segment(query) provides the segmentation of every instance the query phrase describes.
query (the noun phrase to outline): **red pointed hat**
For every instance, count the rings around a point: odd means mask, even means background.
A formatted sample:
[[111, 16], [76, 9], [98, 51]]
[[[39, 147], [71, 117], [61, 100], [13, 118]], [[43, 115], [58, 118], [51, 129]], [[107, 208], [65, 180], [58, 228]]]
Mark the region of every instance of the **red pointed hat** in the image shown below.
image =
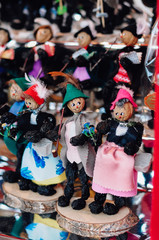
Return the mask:
[[36, 102], [36, 103], [40, 105], [44, 103], [44, 98], [40, 98], [37, 91], [38, 84], [35, 84], [29, 88], [25, 91], [24, 90], [24, 94], [31, 96]]
[[116, 99], [111, 103], [112, 105], [110, 109], [111, 110], [113, 110], [115, 108], [116, 104], [116, 102], [117, 102], [121, 99], [126, 99], [124, 98], [128, 99], [131, 104], [135, 107], [137, 107], [137, 105], [134, 101], [132, 96], [133, 94], [134, 93], [130, 90], [125, 89], [121, 88], [118, 92]]

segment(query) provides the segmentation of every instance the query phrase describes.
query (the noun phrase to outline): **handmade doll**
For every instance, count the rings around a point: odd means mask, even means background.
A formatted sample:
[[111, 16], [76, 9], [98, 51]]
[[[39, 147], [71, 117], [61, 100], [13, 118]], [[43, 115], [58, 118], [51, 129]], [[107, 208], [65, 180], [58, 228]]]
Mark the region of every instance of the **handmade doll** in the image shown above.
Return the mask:
[[12, 61], [6, 60], [5, 63], [9, 65], [8, 66], [9, 70], [13, 72], [15, 78], [16, 77], [23, 77], [25, 72], [26, 73], [30, 76], [30, 75], [43, 81], [48, 85], [52, 85], [53, 83], [52, 79], [49, 75], [48, 72], [56, 70], [58, 71], [61, 70], [65, 63], [67, 57], [71, 56], [72, 52], [72, 51], [63, 47], [59, 44], [55, 44], [51, 41], [53, 37], [53, 33], [52, 29], [50, 25], [42, 25], [36, 29], [34, 33], [35, 41], [32, 41], [28, 42], [20, 47], [16, 48], [14, 52], [14, 58]]
[[[138, 93], [139, 88], [141, 85], [141, 78], [143, 70], [144, 64], [144, 59], [146, 48], [144, 47], [139, 47], [136, 49], [134, 48], [136, 43], [138, 42], [138, 38], [141, 38], [142, 35], [137, 33], [137, 27], [136, 23], [135, 23], [126, 27], [121, 30], [121, 36], [122, 42], [127, 46], [120, 50], [113, 52], [107, 54], [107, 57], [109, 57], [112, 59], [116, 59], [118, 63], [116, 68], [114, 72], [111, 73], [109, 77], [106, 81], [105, 86], [103, 89], [103, 98], [105, 105], [106, 112], [109, 113], [109, 109], [112, 101], [111, 94], [116, 85], [121, 84], [128, 86], [133, 90], [135, 95]], [[140, 28], [138, 28], [139, 32]]]
[[[5, 130], [3, 139], [6, 145], [11, 152], [17, 156], [16, 168], [16, 172], [10, 171], [6, 171], [3, 175], [3, 180], [9, 182], [17, 182], [20, 177], [20, 171], [22, 155], [25, 147], [26, 147], [27, 141], [22, 137], [22, 133], [20, 130], [17, 134], [16, 139], [11, 137], [11, 132], [14, 127], [16, 127], [14, 123], [6, 127], [6, 130]], [[17, 78], [15, 79], [10, 81], [11, 85], [9, 89], [9, 95], [11, 99], [15, 101], [7, 112], [3, 112], [2, 116], [2, 120], [5, 116], [5, 118], [11, 114], [15, 115], [13, 116], [18, 116], [24, 110], [26, 110], [26, 108], [24, 100], [22, 100], [23, 91], [27, 90], [29, 88], [29, 84], [27, 80], [24, 78]], [[3, 109], [1, 107], [1, 114]]]
[[72, 54], [72, 57], [66, 69], [65, 70], [66, 73], [70, 73], [76, 78], [80, 81], [81, 88], [86, 89], [92, 89], [90, 88], [101, 86], [105, 80], [105, 76], [107, 76], [109, 67], [109, 62], [107, 68], [106, 66], [104, 71], [105, 71], [104, 75], [102, 75], [101, 64], [98, 64], [98, 66], [92, 70], [91, 68], [97, 61], [100, 58], [100, 54], [104, 53], [105, 50], [102, 47], [96, 46], [95, 47], [91, 46], [91, 41], [95, 39], [89, 27], [88, 26], [86, 27], [81, 29], [77, 32], [75, 33], [74, 37], [77, 38], [77, 39], [80, 49]]
[[[67, 84], [66, 93], [63, 102], [63, 107], [65, 108], [67, 107], [75, 114], [64, 122], [61, 129], [60, 140], [62, 147], [60, 155], [63, 165], [66, 170], [66, 174], [67, 182], [66, 186], [64, 190], [64, 195], [58, 198], [58, 205], [62, 207], [68, 206], [72, 197], [74, 193], [74, 183], [76, 178], [79, 177], [82, 185], [82, 197], [72, 202], [72, 208], [77, 210], [85, 208], [86, 201], [89, 197], [89, 193], [88, 176], [92, 176], [93, 165], [94, 163], [95, 153], [90, 143], [87, 143], [87, 137], [81, 133], [83, 129], [83, 124], [89, 121], [94, 122], [94, 114], [88, 113], [81, 113], [85, 105], [85, 99], [89, 97], [84, 94], [81, 91], [71, 84]], [[52, 131], [46, 135], [48, 138], [53, 140], [56, 135], [57, 138], [57, 134]], [[80, 141], [82, 146], [76, 146], [76, 143]], [[80, 136], [73, 137], [77, 135]], [[73, 143], [75, 146], [72, 146]]]
[[[29, 109], [29, 112], [25, 113], [18, 119], [17, 124], [17, 129], [19, 129], [26, 133], [25, 136], [29, 142], [25, 149], [22, 159], [22, 163], [20, 172], [22, 177], [19, 182], [19, 186], [21, 190], [26, 190], [30, 189], [42, 195], [46, 195], [46, 196], [55, 194], [56, 190], [53, 188], [54, 184], [60, 183], [65, 180], [65, 176], [64, 169], [62, 165], [62, 162], [58, 156], [54, 157], [52, 153], [53, 143], [49, 140], [45, 138], [45, 131], [40, 128], [46, 123], [50, 123], [50, 129], [54, 128], [56, 123], [55, 117], [51, 114], [45, 112], [41, 112], [41, 110], [44, 105], [46, 99], [50, 93], [43, 84], [35, 80], [35, 84], [31, 86], [28, 90], [24, 92], [25, 103], [27, 108]], [[33, 77], [29, 77], [33, 80], [34, 81]]]
[[[113, 110], [113, 118], [107, 121], [100, 122], [97, 126], [97, 130], [99, 134], [103, 135], [107, 134], [107, 138], [105, 142], [98, 148], [96, 158], [94, 170], [93, 175], [92, 188], [96, 193], [95, 197], [95, 201], [89, 205], [91, 212], [97, 214], [103, 211], [105, 214], [112, 215], [117, 213], [121, 207], [126, 205], [126, 201], [127, 197], [131, 197], [136, 195], [137, 191], [137, 186], [136, 171], [134, 168], [134, 159], [135, 155], [138, 151], [141, 144], [142, 140], [143, 127], [141, 123], [137, 122], [129, 121], [133, 113], [133, 109], [137, 107], [137, 106], [133, 99], [133, 92], [129, 89], [123, 86], [118, 92], [116, 98], [112, 103], [111, 110]], [[114, 204], [107, 202], [104, 204], [106, 196], [109, 193], [113, 195]]]

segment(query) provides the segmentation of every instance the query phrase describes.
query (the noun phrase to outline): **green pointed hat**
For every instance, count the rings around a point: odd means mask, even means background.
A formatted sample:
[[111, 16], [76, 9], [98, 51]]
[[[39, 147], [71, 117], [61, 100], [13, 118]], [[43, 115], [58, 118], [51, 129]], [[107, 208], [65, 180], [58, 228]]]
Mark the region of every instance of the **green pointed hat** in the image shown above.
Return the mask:
[[87, 96], [82, 92], [74, 86], [71, 84], [67, 84], [66, 93], [63, 101], [63, 105], [62, 105], [63, 107], [70, 101], [76, 98], [81, 98], [79, 97], [84, 98], [90, 98]]
[[13, 79], [23, 91], [26, 91], [30, 86], [28, 83], [28, 82], [25, 77], [20, 77], [22, 78], [15, 78]]

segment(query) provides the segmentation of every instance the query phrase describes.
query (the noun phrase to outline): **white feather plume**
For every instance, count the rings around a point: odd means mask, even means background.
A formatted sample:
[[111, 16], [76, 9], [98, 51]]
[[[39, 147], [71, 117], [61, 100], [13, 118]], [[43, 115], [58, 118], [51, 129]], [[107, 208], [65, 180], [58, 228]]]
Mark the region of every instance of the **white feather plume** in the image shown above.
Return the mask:
[[30, 75], [28, 78], [28, 76], [25, 72], [25, 79], [29, 82], [27, 83], [31, 86], [35, 85], [35, 91], [36, 91], [39, 98], [46, 100], [53, 92], [52, 90], [48, 90], [43, 82], [42, 82], [38, 79], [37, 79]]
[[133, 98], [134, 93], [133, 90], [132, 90], [124, 85], [119, 85], [115, 88], [120, 89], [125, 89], [128, 93], [129, 91], [129, 93]]

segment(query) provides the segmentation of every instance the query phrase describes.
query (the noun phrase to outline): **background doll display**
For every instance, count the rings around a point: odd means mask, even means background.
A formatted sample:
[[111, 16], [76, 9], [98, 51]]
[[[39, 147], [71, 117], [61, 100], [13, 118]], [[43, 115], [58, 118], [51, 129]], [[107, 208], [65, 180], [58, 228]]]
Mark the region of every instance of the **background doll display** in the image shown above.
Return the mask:
[[[141, 144], [142, 140], [143, 127], [141, 123], [128, 121], [132, 116], [133, 112], [133, 108], [138, 107], [132, 98], [133, 94], [131, 90], [123, 87], [118, 92], [116, 98], [112, 103], [111, 110], [113, 110], [114, 118], [104, 122], [100, 122], [97, 126], [97, 130], [100, 135], [107, 134], [107, 140], [98, 148], [96, 158], [93, 176], [92, 189], [96, 192], [95, 201], [90, 204], [89, 206], [92, 213], [98, 213], [103, 212], [109, 215], [116, 214], [122, 206], [125, 206], [126, 204], [127, 197], [131, 197], [136, 195], [137, 191], [136, 178], [136, 172], [134, 168], [134, 156], [138, 151]], [[107, 193], [109, 193], [113, 195], [114, 204], [108, 202], [103, 206], [105, 199]]]
[[[81, 91], [71, 84], [67, 84], [66, 93], [63, 102], [63, 107], [67, 107], [74, 113], [73, 117], [68, 118], [63, 124], [61, 129], [60, 140], [62, 147], [60, 155], [64, 168], [65, 168], [67, 181], [64, 191], [64, 195], [58, 199], [58, 205], [62, 207], [68, 206], [72, 197], [74, 193], [74, 183], [76, 178], [79, 177], [82, 185], [82, 194], [81, 198], [74, 200], [71, 205], [73, 209], [78, 210], [84, 208], [86, 204], [86, 200], [87, 200], [90, 194], [89, 192], [88, 177], [92, 175], [93, 164], [94, 164], [95, 153], [93, 149], [90, 144], [86, 142], [87, 138], [86, 136], [82, 134], [74, 139], [74, 141], [72, 137], [76, 136], [82, 132], [82, 128], [84, 123], [90, 121], [94, 122], [94, 119], [91, 119], [91, 113], [81, 113], [85, 105], [85, 99], [89, 97], [84, 94]], [[77, 141], [81, 141], [83, 144], [83, 146], [72, 146], [72, 141], [76, 142]], [[57, 134], [53, 132], [47, 134], [47, 138], [53, 139]]]
[[142, 34], [138, 34], [137, 27], [136, 23], [134, 22], [133, 24], [129, 25], [121, 30], [121, 36], [122, 42], [127, 46], [115, 52], [109, 53], [108, 53], [107, 57], [109, 57], [117, 61], [117, 66], [115, 70], [111, 73], [109, 77], [106, 81], [105, 86], [103, 90], [103, 98], [106, 111], [109, 116], [109, 110], [111, 103], [114, 99], [112, 101], [112, 92], [116, 85], [121, 84], [128, 86], [134, 91], [134, 95], [136, 96], [141, 86], [141, 82], [144, 66], [144, 60], [146, 51], [146, 47], [140, 47], [136, 49], [134, 47], [137, 42], [138, 42], [138, 38], [141, 38]]
[[24, 77], [24, 73], [28, 73], [27, 74], [40, 79], [46, 83], [44, 84], [51, 85], [54, 83], [48, 74], [48, 72], [56, 70], [60, 70], [64, 65], [67, 57], [71, 56], [72, 52], [72, 51], [63, 47], [59, 44], [55, 44], [51, 41], [53, 37], [53, 33], [52, 29], [50, 25], [42, 25], [37, 28], [34, 32], [35, 41], [31, 41], [27, 43], [22, 45], [14, 50], [14, 59], [5, 59], [4, 63], [13, 74], [14, 77]]
[[[7, 102], [7, 95], [4, 90], [7, 86], [5, 84], [8, 79], [8, 69], [4, 66], [3, 66], [2, 62], [2, 58], [6, 58], [7, 57], [7, 53], [5, 56], [5, 50], [9, 49], [10, 41], [11, 39], [9, 31], [7, 29], [3, 28], [0, 27], [0, 105], [1, 105]], [[11, 51], [13, 50], [8, 50]], [[11, 54], [12, 56], [12, 53]]]
[[91, 45], [91, 41], [95, 39], [88, 25], [86, 27], [81, 29], [73, 35], [77, 39], [79, 46], [79, 50], [73, 53], [69, 63], [64, 71], [67, 73], [71, 73], [76, 79], [78, 79], [82, 89], [91, 89], [94, 87], [104, 86], [105, 79], [108, 74], [110, 70], [110, 63], [107, 59], [107, 58], [103, 59], [102, 64], [98, 64], [97, 68], [91, 69], [105, 51], [105, 49], [100, 46], [95, 45], [95, 47]]

